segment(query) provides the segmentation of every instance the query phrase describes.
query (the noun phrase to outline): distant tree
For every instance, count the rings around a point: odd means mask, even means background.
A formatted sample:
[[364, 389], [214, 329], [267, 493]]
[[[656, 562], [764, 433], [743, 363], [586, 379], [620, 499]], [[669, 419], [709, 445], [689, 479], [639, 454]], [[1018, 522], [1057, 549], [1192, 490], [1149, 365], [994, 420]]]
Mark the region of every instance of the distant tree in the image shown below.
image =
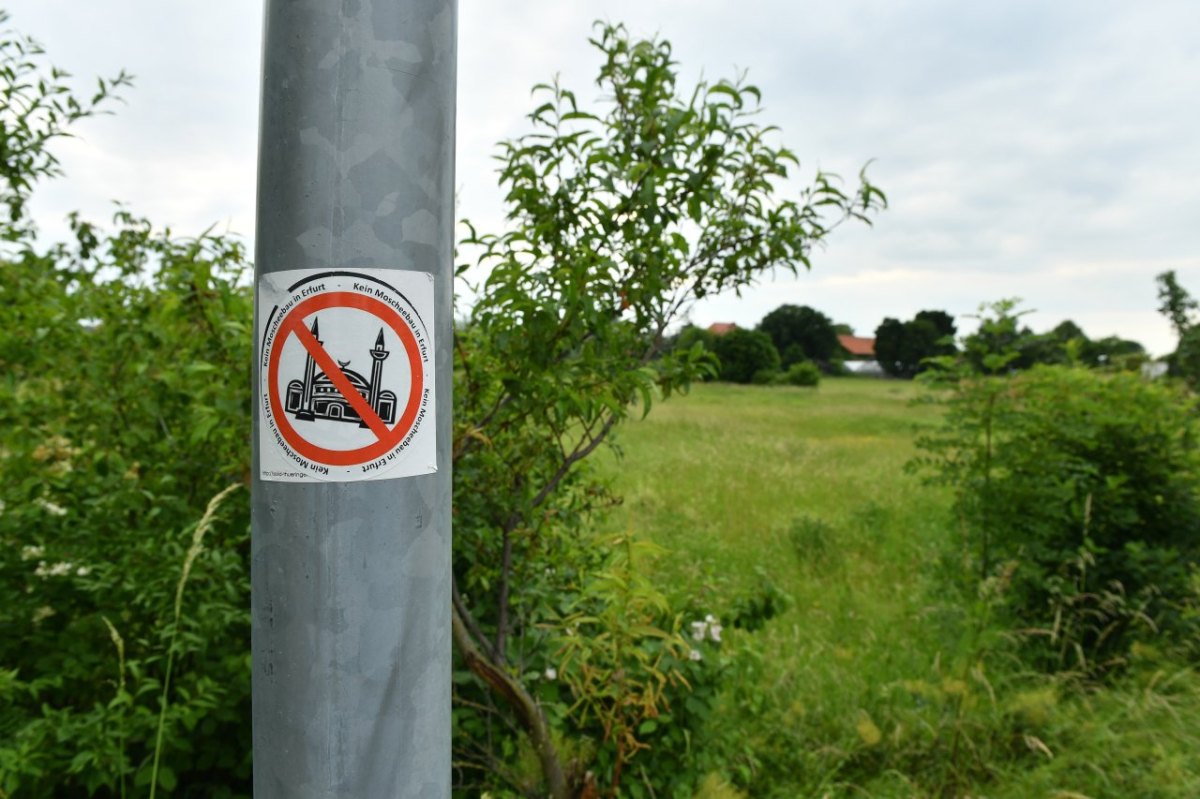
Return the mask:
[[1034, 335], [1030, 330], [1030, 335], [1022, 341], [1020, 356], [1015, 365], [1019, 368], [1027, 368], [1036, 364], [1063, 365], [1084, 360], [1083, 351], [1087, 339], [1072, 338], [1065, 341], [1057, 339], [1053, 331]]
[[1086, 351], [1091, 342], [1079, 326], [1070, 320], [1065, 320], [1050, 331], [1042, 334], [1032, 335], [1024, 341], [1020, 363], [1021, 367], [1030, 366], [1034, 364], [1061, 365], [1088, 363]]
[[779, 371], [781, 364], [780, 356], [770, 337], [760, 331], [737, 329], [714, 339], [715, 352], [720, 361], [719, 374], [721, 380], [738, 383], [751, 383], [757, 373]]
[[875, 329], [875, 352], [877, 360], [884, 372], [892, 376], [903, 376], [903, 367], [901, 361], [905, 335], [905, 324], [897, 319], [888, 317]]
[[926, 321], [932, 325], [941, 339], [953, 339], [957, 332], [953, 316], [944, 311], [936, 310], [921, 310], [916, 315], [913, 321]]
[[1170, 320], [1178, 338], [1176, 350], [1167, 359], [1171, 375], [1182, 378], [1195, 389], [1200, 385], [1200, 327], [1194, 321], [1195, 312], [1200, 305], [1178, 282], [1174, 270], [1159, 274], [1156, 279], [1159, 287], [1160, 312]]
[[925, 360], [932, 357], [952, 355], [956, 350], [953, 340], [956, 329], [953, 319], [948, 313], [941, 311], [921, 311], [911, 320], [905, 323], [893, 318], [886, 318], [875, 331], [875, 353], [880, 366], [887, 374], [898, 377], [911, 378], [926, 368]]
[[1065, 320], [1046, 333], [1031, 336], [1024, 341], [1019, 366], [1024, 367], [1036, 364], [1055, 365], [1082, 365], [1092, 367], [1129, 366], [1138, 364], [1145, 356], [1144, 347], [1138, 342], [1114, 336], [1091, 340], [1077, 324], [1070, 320]]
[[783, 364], [787, 366], [808, 358], [827, 370], [840, 353], [840, 346], [834, 324], [828, 316], [810, 307], [785, 304], [766, 315], [758, 325], [758, 329], [769, 336], [778, 352], [785, 355]]
[[1146, 349], [1138, 342], [1114, 336], [1108, 336], [1094, 341], [1083, 339], [1080, 348], [1080, 361], [1089, 366], [1119, 366], [1132, 360], [1136, 363], [1144, 359]]
[[1194, 313], [1200, 305], [1179, 283], [1175, 272], [1171, 270], [1158, 275], [1156, 279], [1159, 288], [1160, 312], [1170, 320], [1178, 336], [1182, 338], [1184, 333], [1194, 325]]
[[1065, 345], [1069, 341], [1077, 339], [1087, 340], [1088, 338], [1084, 332], [1077, 324], [1070, 320], [1065, 320], [1050, 331], [1050, 335], [1055, 340], [1060, 342]]
[[781, 364], [785, 368], [798, 363], [812, 363], [808, 359], [807, 354], [802, 345], [795, 343], [788, 346], [780, 352]]
[[839, 335], [846, 335], [851, 336], [855, 335], [854, 328], [850, 325], [846, 323], [834, 323], [834, 331]]

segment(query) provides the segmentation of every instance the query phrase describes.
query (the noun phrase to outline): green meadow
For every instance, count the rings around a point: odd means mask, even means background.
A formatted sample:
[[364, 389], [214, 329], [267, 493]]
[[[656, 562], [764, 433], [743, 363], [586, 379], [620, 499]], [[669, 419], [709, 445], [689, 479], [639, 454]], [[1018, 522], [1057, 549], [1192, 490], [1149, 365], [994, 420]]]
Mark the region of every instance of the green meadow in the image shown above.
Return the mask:
[[920, 389], [909, 383], [844, 378], [823, 380], [818, 390], [706, 384], [656, 405], [646, 418], [625, 425], [618, 440], [620, 453], [602, 464], [622, 502], [611, 515], [611, 524], [663, 548], [644, 568], [696, 619], [711, 612], [724, 623], [720, 642], [697, 645], [718, 676], [719, 710], [696, 737], [692, 767], [707, 771], [704, 793], [711, 797], [1055, 797], [1059, 799], [1200, 796], [1200, 682], [1188, 667], [1148, 642], [1138, 647], [1122, 676], [1104, 686], [1031, 672], [1014, 653], [1020, 636], [996, 620], [986, 596], [962, 575], [962, 543], [948, 493], [905, 471], [919, 430], [939, 423], [938, 405], [916, 402]]

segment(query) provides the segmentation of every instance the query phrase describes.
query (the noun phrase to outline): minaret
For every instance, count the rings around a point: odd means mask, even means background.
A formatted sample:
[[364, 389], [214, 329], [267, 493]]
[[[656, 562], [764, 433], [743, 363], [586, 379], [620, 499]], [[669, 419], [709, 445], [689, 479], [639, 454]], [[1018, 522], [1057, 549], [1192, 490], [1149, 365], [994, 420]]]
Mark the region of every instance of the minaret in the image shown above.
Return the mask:
[[[294, 416], [299, 420], [306, 420], [311, 421], [315, 418], [312, 406], [312, 400], [315, 372], [315, 363], [311, 355], [306, 351], [306, 361], [303, 382], [303, 395], [300, 409]], [[310, 331], [319, 344], [324, 343], [319, 340], [319, 329], [318, 320], [315, 316]]]
[[384, 333], [381, 326], [374, 348], [369, 351], [373, 361], [370, 382], [368, 403], [378, 414], [378, 402], [381, 391], [381, 383], [382, 363], [391, 353], [384, 349]]

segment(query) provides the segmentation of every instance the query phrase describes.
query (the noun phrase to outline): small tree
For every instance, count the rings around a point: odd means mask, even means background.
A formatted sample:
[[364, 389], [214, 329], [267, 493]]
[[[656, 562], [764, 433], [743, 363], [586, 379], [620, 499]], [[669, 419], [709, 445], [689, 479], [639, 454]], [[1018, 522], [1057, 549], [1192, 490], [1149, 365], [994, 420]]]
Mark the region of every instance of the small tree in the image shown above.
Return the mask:
[[[505, 782], [521, 791], [561, 799], [583, 789], [582, 767], [573, 768], [563, 751], [581, 751], [553, 730], [552, 719], [561, 719], [570, 740], [591, 739], [606, 792], [617, 793], [625, 764], [645, 746], [640, 721], [663, 712], [687, 662], [673, 615], [651, 585], [632, 594], [628, 576], [617, 582], [596, 576], [630, 569], [633, 557], [603, 566], [611, 542], [586, 545], [589, 513], [605, 502], [606, 492], [588, 479], [584, 463], [636, 406], [647, 413], [654, 398], [684, 389], [712, 366], [697, 349], [667, 349], [663, 333], [700, 297], [746, 286], [771, 269], [808, 267], [811, 247], [844, 219], [865, 219], [883, 204], [883, 195], [865, 180], [850, 194], [823, 173], [797, 200], [781, 198], [775, 189], [797, 162], [791, 151], [773, 144], [773, 129], [757, 124], [759, 90], [741, 80], [702, 84], [680, 94], [668, 42], [630, 39], [623, 27], [605, 25], [592, 42], [603, 58], [597, 85], [606, 99], [602, 108], [586, 110], [572, 91], [556, 83], [535, 88], [545, 100], [529, 115], [535, 132], [502, 144], [500, 180], [507, 191], [511, 229], [498, 235], [470, 234], [463, 247], [479, 249], [486, 272], [456, 343], [454, 639], [463, 665], [475, 678], [457, 682], [461, 762], [478, 767], [482, 784]], [[525, 733], [541, 773], [541, 787], [504, 768], [500, 742], [510, 722]], [[550, 687], [534, 678], [549, 669], [559, 677]], [[597, 695], [596, 669], [611, 676]]]
[[1027, 310], [1017, 310], [1021, 301], [1015, 297], [981, 305], [977, 317], [980, 323], [978, 329], [963, 340], [962, 358], [970, 369], [979, 374], [995, 375], [1012, 370], [1026, 368], [1032, 363], [1028, 350], [1036, 338], [1032, 331], [1019, 320], [1033, 311]]

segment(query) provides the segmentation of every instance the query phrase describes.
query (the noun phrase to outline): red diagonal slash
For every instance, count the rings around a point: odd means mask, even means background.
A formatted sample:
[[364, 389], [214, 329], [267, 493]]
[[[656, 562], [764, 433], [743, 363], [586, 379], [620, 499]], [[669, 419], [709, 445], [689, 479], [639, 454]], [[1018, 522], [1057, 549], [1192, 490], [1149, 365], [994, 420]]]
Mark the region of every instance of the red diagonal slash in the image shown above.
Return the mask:
[[362, 419], [381, 441], [388, 439], [391, 432], [379, 416], [349, 381], [341, 369], [328, 354], [321, 344], [303, 324], [295, 324], [292, 330], [316, 363], [350, 404]]

